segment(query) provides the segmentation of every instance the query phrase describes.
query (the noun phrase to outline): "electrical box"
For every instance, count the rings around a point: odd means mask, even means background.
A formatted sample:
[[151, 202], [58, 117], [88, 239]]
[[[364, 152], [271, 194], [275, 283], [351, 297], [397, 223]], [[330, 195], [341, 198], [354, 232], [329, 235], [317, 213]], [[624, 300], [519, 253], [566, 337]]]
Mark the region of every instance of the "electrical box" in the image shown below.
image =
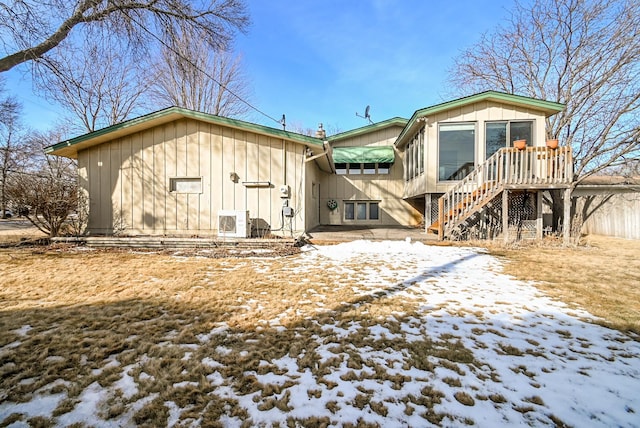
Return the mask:
[[289, 198], [290, 193], [290, 189], [288, 185], [281, 185], [279, 188], [280, 197], [283, 198]]
[[286, 206], [284, 207], [283, 208], [283, 215], [286, 217], [293, 217], [294, 215], [294, 211], [292, 207]]

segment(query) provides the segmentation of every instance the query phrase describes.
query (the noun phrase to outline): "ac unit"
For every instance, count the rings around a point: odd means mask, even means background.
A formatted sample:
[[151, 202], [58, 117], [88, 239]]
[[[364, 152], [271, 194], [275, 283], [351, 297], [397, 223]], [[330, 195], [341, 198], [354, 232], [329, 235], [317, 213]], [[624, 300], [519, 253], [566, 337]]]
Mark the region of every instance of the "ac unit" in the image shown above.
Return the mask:
[[218, 236], [231, 237], [238, 237], [245, 238], [250, 236], [251, 230], [249, 215], [249, 211], [237, 210], [220, 210], [218, 213]]

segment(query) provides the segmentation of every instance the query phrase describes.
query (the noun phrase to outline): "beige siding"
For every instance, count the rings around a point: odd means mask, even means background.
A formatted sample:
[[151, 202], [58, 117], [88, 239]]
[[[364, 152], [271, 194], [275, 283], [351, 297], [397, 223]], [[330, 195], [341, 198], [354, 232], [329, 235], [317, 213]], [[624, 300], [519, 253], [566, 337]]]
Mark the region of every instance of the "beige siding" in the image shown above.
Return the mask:
[[[315, 162], [311, 161], [304, 164], [305, 190], [305, 216], [307, 220], [307, 229], [310, 229], [320, 224], [320, 214], [321, 210], [320, 201], [320, 195], [326, 182], [322, 177], [327, 174], [320, 171]], [[326, 208], [326, 201], [325, 203], [325, 210]]]
[[[394, 164], [390, 169], [390, 173], [385, 175], [332, 175], [324, 174], [320, 177], [319, 200], [319, 218], [320, 224], [366, 224], [374, 226], [413, 225], [418, 224], [421, 219], [420, 213], [414, 209], [411, 205], [402, 199], [403, 185], [404, 187], [402, 153], [396, 152], [396, 159]], [[393, 126], [366, 134], [332, 143], [332, 147], [375, 146], [392, 146], [403, 127]], [[371, 221], [349, 221], [344, 219], [344, 201], [379, 201], [380, 219]], [[332, 199], [338, 201], [338, 208], [334, 211], [329, 210], [326, 203]]]
[[438, 183], [438, 124], [450, 122], [474, 122], [476, 126], [476, 143], [475, 160], [477, 165], [485, 161], [485, 123], [489, 121], [510, 120], [534, 120], [533, 137], [535, 146], [545, 146], [545, 117], [543, 113], [529, 109], [511, 106], [488, 101], [484, 101], [459, 108], [449, 110], [428, 118], [425, 130], [425, 173], [409, 181], [404, 188], [403, 196], [408, 197], [413, 197], [430, 193], [445, 193], [452, 183]]
[[365, 146], [389, 146], [393, 144], [403, 128], [399, 126], [392, 126], [366, 134], [364, 134], [331, 143], [333, 147], [342, 147]]
[[[289, 204], [297, 210], [295, 220], [291, 222], [296, 233], [305, 229], [305, 202], [302, 198], [303, 182], [303, 148], [300, 144], [192, 120], [183, 119], [81, 151], [78, 156], [80, 184], [89, 197], [90, 220], [89, 234], [110, 234], [118, 231], [127, 234], [211, 235], [217, 234], [217, 214], [219, 210], [250, 210], [250, 218], [259, 218], [273, 229], [281, 228], [281, 211], [284, 199], [280, 198], [279, 185], [287, 183], [291, 189]], [[171, 178], [201, 177], [202, 193], [182, 193], [169, 191]], [[271, 182], [271, 187], [249, 187], [242, 184], [247, 181]], [[235, 173], [238, 178], [234, 183], [230, 173]]]

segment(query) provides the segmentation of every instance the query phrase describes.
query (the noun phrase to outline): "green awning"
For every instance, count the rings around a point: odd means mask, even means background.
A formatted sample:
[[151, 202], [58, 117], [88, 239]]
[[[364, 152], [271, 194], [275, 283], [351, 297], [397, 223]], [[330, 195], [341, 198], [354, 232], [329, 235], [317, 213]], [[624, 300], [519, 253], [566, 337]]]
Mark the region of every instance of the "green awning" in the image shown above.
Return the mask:
[[372, 147], [360, 147], [337, 147], [333, 148], [333, 157], [334, 163], [393, 163], [395, 159], [394, 150], [392, 146]]

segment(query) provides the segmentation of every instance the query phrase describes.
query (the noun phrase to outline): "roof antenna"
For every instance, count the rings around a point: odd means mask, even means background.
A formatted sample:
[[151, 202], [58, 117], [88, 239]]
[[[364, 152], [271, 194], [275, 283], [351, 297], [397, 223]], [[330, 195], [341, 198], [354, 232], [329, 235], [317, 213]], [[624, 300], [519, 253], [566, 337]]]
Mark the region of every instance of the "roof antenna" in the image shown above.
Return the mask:
[[280, 122], [281, 126], [282, 124], [283, 130], [286, 130], [286, 119], [285, 114], [283, 114], [281, 119]]
[[371, 120], [370, 113], [370, 107], [368, 104], [365, 109], [365, 111], [364, 116], [363, 116], [356, 112], [356, 116], [363, 118], [368, 120], [370, 124], [373, 124], [373, 121]]

